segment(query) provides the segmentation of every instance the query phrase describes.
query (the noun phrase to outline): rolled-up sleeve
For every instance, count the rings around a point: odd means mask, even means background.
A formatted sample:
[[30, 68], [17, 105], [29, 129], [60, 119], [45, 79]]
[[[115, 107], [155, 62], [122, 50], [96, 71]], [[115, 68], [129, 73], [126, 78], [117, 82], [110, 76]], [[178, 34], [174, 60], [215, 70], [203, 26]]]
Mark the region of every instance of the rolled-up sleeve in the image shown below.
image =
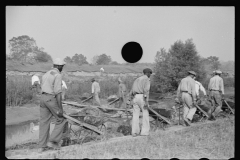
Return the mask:
[[202, 94], [206, 95], [206, 92], [203, 86], [202, 85], [201, 83], [200, 86], [200, 90], [204, 93]]
[[56, 95], [62, 92], [62, 78], [61, 74], [57, 74], [59, 75], [56, 75], [53, 88], [54, 94]]

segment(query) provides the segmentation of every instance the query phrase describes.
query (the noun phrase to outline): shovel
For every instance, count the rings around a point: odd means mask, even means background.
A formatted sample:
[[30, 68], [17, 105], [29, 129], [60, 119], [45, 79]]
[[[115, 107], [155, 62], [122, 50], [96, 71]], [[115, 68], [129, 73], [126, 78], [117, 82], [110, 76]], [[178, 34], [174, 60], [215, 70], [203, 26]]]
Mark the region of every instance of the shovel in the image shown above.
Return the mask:
[[118, 101], [120, 98], [118, 98], [108, 104], [109, 105], [110, 105]]
[[83, 103], [91, 99], [92, 98], [94, 97], [92, 96], [90, 96], [90, 97], [80, 102]]

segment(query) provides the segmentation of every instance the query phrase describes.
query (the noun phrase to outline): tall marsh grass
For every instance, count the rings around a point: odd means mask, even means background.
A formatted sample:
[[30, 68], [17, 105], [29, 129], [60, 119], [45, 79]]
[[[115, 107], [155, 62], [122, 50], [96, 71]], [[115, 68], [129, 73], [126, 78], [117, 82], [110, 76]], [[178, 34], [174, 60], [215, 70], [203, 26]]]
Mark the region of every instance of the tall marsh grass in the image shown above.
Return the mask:
[[[36, 92], [36, 90], [32, 89], [30, 89], [31, 85], [31, 76], [8, 76], [8, 80], [6, 83], [6, 106], [20, 106], [29, 103], [36, 103], [36, 102], [38, 98]], [[84, 81], [84, 83], [80, 77], [78, 81], [75, 76], [74, 80], [72, 80], [71, 77], [67, 77], [71, 80], [65, 80], [66, 83], [68, 88], [66, 92], [66, 99], [71, 98], [69, 99], [76, 97], [80, 97], [85, 93], [91, 93], [91, 85], [92, 85], [90, 81]], [[119, 77], [99, 77], [95, 78], [98, 79], [100, 86], [101, 90], [100, 94], [100, 98], [104, 99], [111, 95], [119, 93], [118, 92], [118, 84], [119, 86], [117, 79]], [[132, 85], [134, 80], [137, 78], [133, 77], [126, 77], [122, 79], [126, 85], [127, 89], [127, 91], [130, 91]], [[41, 78], [40, 76], [40, 80], [41, 82]]]

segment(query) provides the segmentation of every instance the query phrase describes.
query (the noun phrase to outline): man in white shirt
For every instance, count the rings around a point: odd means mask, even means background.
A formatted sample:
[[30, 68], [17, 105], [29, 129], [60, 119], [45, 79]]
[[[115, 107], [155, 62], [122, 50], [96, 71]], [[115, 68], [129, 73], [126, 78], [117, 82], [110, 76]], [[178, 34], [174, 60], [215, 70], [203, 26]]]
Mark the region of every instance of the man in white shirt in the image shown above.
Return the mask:
[[62, 100], [65, 100], [65, 93], [67, 89], [66, 83], [62, 80]]
[[98, 82], [97, 82], [93, 77], [91, 81], [92, 83], [92, 95], [99, 106], [101, 106], [101, 103], [99, 99], [100, 87]]
[[197, 100], [199, 99], [199, 90], [201, 90], [203, 92], [204, 96], [205, 99], [207, 96], [206, 91], [200, 82], [196, 81], [196, 76], [193, 77], [193, 78], [195, 81], [196, 92]]
[[32, 83], [32, 85], [31, 89], [34, 88], [36, 88], [38, 94], [39, 93], [40, 95], [41, 91], [41, 88], [40, 83], [41, 85], [40, 81], [39, 76], [38, 78], [39, 74], [34, 74], [31, 79]]
[[101, 70], [99, 71], [104, 72], [104, 69], [102, 68], [99, 69]]

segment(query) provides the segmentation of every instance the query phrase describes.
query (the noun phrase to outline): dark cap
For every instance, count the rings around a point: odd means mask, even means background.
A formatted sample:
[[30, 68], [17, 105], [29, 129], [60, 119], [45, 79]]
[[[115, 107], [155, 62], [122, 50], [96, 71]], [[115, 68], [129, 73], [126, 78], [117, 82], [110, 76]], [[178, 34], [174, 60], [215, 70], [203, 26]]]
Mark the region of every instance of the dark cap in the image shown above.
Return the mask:
[[152, 74], [152, 70], [149, 68], [145, 68], [143, 71], [144, 75], [145, 73], [149, 73]]
[[188, 73], [193, 75], [196, 76], [196, 73], [193, 71], [188, 71]]
[[93, 78], [92, 77], [91, 82], [95, 81], [95, 78]]

